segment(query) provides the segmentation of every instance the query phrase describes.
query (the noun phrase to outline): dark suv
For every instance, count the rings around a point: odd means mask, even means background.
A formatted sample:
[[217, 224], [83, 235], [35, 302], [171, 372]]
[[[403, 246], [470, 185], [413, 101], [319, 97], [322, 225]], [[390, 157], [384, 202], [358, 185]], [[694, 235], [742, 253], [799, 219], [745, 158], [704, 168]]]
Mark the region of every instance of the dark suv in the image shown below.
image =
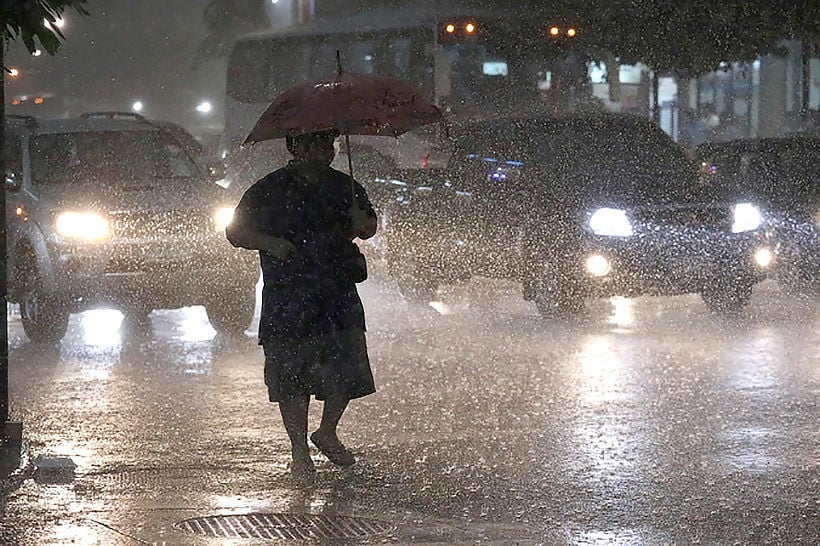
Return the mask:
[[439, 284], [478, 275], [521, 281], [525, 298], [536, 302], [543, 315], [559, 315], [581, 310], [585, 298], [621, 295], [664, 295], [700, 293], [708, 306], [715, 311], [736, 311], [747, 304], [754, 285], [763, 278], [771, 257], [762, 234], [760, 211], [751, 203], [725, 201], [699, 184], [695, 165], [665, 133], [645, 120], [625, 115], [599, 115], [475, 122], [454, 131], [456, 145], [446, 179], [427, 199], [416, 199], [394, 218], [390, 239], [390, 268], [403, 293], [414, 298], [430, 298]]
[[225, 241], [224, 230], [232, 215], [233, 204], [223, 188], [210, 182], [171, 130], [134, 114], [101, 113], [60, 120], [41, 120], [25, 117], [6, 117], [5, 152], [8, 230], [9, 301], [19, 303], [24, 330], [31, 341], [50, 342], [64, 337], [69, 314], [100, 305], [111, 305], [144, 316], [152, 309], [204, 304], [213, 325], [219, 331], [236, 334], [248, 327], [253, 316], [258, 265], [254, 257], [234, 249]]

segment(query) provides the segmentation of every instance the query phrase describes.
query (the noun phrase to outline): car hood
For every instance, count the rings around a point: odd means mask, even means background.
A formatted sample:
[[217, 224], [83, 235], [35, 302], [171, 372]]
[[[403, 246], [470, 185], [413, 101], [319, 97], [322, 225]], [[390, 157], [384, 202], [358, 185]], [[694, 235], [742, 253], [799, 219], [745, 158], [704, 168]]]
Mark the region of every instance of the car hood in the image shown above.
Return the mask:
[[541, 201], [552, 204], [558, 201], [570, 208], [586, 209], [605, 207], [624, 209], [645, 208], [670, 208], [695, 205], [708, 205], [728, 202], [726, 197], [699, 183], [694, 173], [673, 171], [667, 172], [651, 172], [629, 165], [593, 164], [557, 171], [511, 162], [483, 164], [477, 162], [455, 174], [456, 185], [480, 200], [483, 195], [492, 200], [501, 195], [530, 202], [536, 197], [535, 202]]
[[220, 186], [206, 181], [193, 179], [156, 179], [146, 180], [120, 181], [104, 185], [92, 184], [55, 185], [39, 189], [38, 193], [56, 208], [68, 208], [95, 209], [109, 212], [118, 211], [146, 211], [191, 210], [233, 204], [228, 202], [228, 196], [226, 190]]

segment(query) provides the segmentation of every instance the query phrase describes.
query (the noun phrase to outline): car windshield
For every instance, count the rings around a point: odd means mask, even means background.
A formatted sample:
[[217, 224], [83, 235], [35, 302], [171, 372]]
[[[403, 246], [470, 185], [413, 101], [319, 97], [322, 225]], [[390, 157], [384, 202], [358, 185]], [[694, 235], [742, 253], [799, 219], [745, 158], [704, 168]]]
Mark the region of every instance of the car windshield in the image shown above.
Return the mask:
[[129, 181], [162, 178], [191, 178], [199, 175], [197, 166], [180, 144], [170, 136], [158, 131], [124, 131], [120, 132], [82, 132], [46, 134], [35, 137], [32, 142], [32, 177], [35, 184], [62, 184], [104, 180], [108, 184], [125, 183]]
[[492, 169], [531, 166], [551, 176], [539, 178], [539, 183], [546, 179], [551, 181], [553, 192], [571, 196], [606, 196], [651, 200], [655, 198], [684, 200], [692, 198], [697, 189], [695, 185], [695, 167], [682, 150], [663, 133], [647, 124], [623, 120], [605, 121], [592, 118], [568, 121], [532, 120], [515, 123], [485, 124], [473, 127], [458, 146], [457, 154], [472, 160], [480, 159]]

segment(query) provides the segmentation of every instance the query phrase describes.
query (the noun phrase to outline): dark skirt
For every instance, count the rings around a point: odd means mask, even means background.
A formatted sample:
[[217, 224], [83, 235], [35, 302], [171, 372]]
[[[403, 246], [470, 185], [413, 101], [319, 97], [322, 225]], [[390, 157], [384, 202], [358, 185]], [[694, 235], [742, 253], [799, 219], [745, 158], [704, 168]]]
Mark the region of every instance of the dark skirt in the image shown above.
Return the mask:
[[365, 331], [360, 328], [333, 329], [326, 333], [291, 338], [275, 337], [264, 340], [263, 345], [265, 356], [265, 380], [271, 402], [303, 395], [314, 395], [319, 401], [331, 396], [343, 396], [350, 399], [359, 398], [376, 392], [367, 352]]

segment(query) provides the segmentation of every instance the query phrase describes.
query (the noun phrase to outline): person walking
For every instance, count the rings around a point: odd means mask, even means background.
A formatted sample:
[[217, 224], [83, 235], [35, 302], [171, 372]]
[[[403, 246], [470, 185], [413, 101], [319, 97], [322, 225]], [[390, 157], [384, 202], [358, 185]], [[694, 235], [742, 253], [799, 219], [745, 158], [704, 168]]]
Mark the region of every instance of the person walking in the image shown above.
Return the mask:
[[265, 176], [245, 192], [226, 231], [227, 238], [233, 246], [259, 251], [264, 282], [259, 337], [265, 356], [264, 378], [270, 401], [278, 403], [282, 419], [291, 443], [292, 456], [291, 473], [304, 479], [316, 474], [307, 441], [310, 396], [324, 402], [321, 423], [309, 439], [331, 462], [343, 466], [354, 465], [356, 456], [338, 439], [337, 428], [350, 400], [375, 393], [375, 386], [366, 348], [364, 309], [355, 286], [367, 278], [366, 262], [353, 240], [374, 237], [377, 227], [377, 216], [364, 188], [349, 176], [330, 167], [335, 155], [336, 130], [287, 137], [286, 145], [293, 158], [287, 165]]

